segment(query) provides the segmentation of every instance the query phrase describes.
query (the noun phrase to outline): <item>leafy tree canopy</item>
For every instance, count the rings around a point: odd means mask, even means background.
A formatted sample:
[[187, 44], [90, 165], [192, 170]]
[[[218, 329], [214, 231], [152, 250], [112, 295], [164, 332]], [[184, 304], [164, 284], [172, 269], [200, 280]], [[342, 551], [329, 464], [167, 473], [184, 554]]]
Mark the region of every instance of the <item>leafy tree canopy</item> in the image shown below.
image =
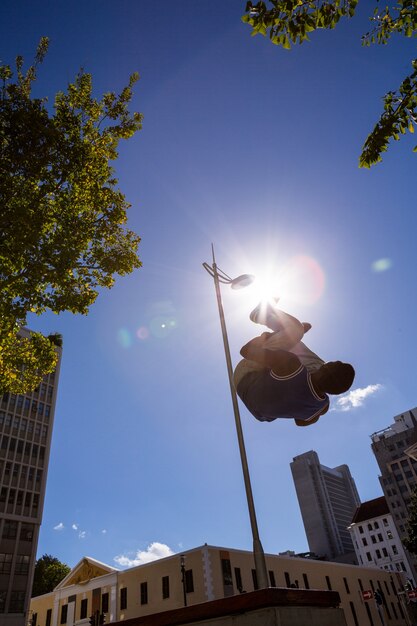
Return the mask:
[[42, 314], [46, 309], [58, 313], [65, 311], [86, 314], [102, 287], [111, 288], [116, 275], [126, 275], [141, 265], [137, 253], [140, 238], [126, 227], [128, 203], [118, 187], [111, 161], [116, 160], [119, 140], [129, 138], [142, 127], [142, 115], [128, 111], [137, 74], [131, 76], [128, 84], [119, 94], [107, 93], [99, 100], [93, 96], [92, 75], [81, 71], [65, 92], [56, 93], [53, 109], [45, 99], [34, 98], [31, 93], [39, 64], [43, 61], [48, 48], [48, 38], [41, 38], [33, 65], [24, 73], [22, 56], [16, 57], [15, 72], [9, 65], [0, 63], [0, 379], [0, 393], [7, 391], [18, 393], [35, 388], [43, 376], [54, 369], [58, 357], [52, 341], [38, 333], [25, 337], [19, 336], [19, 328], [25, 325], [28, 313]]
[[[246, 5], [246, 12], [241, 19], [252, 26], [252, 35], [261, 34], [265, 36], [269, 34], [270, 39], [273, 43], [289, 50], [292, 44], [301, 44], [309, 39], [310, 33], [319, 29], [333, 29], [341, 19], [353, 17], [359, 0], [269, 0], [269, 2], [260, 1], [256, 3], [249, 1]], [[367, 168], [382, 160], [382, 153], [386, 151], [391, 139], [397, 140], [408, 131], [412, 133], [417, 122], [417, 58], [411, 62], [413, 71], [403, 80], [397, 90], [388, 92], [384, 98], [384, 110], [374, 128], [365, 141], [359, 160], [359, 166]], [[372, 28], [362, 36], [362, 44], [368, 46], [375, 43], [386, 44], [394, 33], [410, 38], [417, 35], [417, 0], [397, 0], [396, 4], [392, 1], [383, 6], [377, 5], [370, 18]], [[413, 151], [417, 153], [417, 145]]]
[[72, 570], [69, 566], [50, 555], [45, 554], [37, 560], [35, 565], [32, 592], [32, 597], [36, 597], [52, 591], [68, 574]]

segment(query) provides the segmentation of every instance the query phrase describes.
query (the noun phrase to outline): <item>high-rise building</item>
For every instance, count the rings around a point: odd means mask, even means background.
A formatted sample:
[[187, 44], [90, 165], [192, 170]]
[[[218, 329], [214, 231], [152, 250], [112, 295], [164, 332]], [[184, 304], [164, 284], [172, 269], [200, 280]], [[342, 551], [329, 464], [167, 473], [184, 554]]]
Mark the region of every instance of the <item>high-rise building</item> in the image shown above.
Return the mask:
[[360, 504], [359, 496], [353, 479], [347, 465], [342, 465], [335, 468], [330, 468], [320, 464], [318, 454], [314, 451], [310, 451], [294, 457], [291, 468], [310, 551], [334, 561], [356, 563], [356, 557], [350, 534], [347, 528], [350, 524], [355, 510]]
[[412, 446], [417, 436], [417, 424], [413, 411], [417, 414], [417, 408], [394, 417], [394, 423], [386, 428], [371, 435], [372, 444], [371, 446], [381, 472], [379, 479], [383, 491], [401, 538], [404, 538], [406, 520], [408, 516], [408, 508], [412, 488], [417, 482], [417, 462], [407, 454], [407, 449]]
[[[393, 518], [401, 540], [406, 536], [406, 524], [412, 489], [417, 483], [417, 461], [409, 453], [415, 446], [417, 439], [417, 422], [415, 416], [417, 412], [417, 407], [394, 417], [394, 423], [386, 428], [371, 435], [372, 442], [371, 446], [381, 472], [379, 479], [391, 514]], [[409, 556], [409, 561], [413, 563], [414, 571], [416, 571], [416, 561]]]
[[59, 359], [56, 371], [45, 377], [35, 391], [24, 394], [0, 394], [0, 625], [5, 626], [25, 626], [28, 622], [28, 614], [39, 530], [41, 523], [56, 399], [61, 353], [61, 348], [57, 347]]

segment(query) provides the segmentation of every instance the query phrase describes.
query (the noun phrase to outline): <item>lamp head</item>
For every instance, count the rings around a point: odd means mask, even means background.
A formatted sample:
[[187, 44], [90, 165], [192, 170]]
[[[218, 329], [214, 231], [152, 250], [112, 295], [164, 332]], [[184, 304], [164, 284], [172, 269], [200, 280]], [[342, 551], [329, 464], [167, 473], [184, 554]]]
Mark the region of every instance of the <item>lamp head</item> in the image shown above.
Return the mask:
[[232, 288], [233, 289], [237, 290], [238, 289], [244, 288], [252, 284], [255, 279], [255, 276], [248, 274], [243, 274], [232, 280], [230, 284]]

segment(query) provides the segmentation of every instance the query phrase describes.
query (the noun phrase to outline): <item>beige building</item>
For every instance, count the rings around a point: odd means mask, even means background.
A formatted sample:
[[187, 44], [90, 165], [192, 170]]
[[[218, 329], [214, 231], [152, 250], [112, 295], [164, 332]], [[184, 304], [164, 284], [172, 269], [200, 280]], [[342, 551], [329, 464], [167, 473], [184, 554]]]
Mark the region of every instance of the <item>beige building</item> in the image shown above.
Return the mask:
[[[83, 558], [53, 592], [32, 599], [30, 607], [33, 626], [80, 626], [89, 625], [89, 617], [97, 612], [104, 615], [106, 624], [201, 603], [251, 591], [257, 588], [253, 557], [251, 552], [204, 545], [177, 555], [121, 571], [87, 557]], [[404, 602], [403, 581], [400, 574], [384, 571], [374, 567], [362, 567], [318, 560], [280, 556], [267, 554], [266, 561], [271, 587], [298, 587], [304, 589], [333, 590], [339, 593], [348, 626], [376, 626], [382, 623], [380, 612], [387, 626], [403, 626], [408, 624]], [[379, 591], [385, 602], [378, 608], [374, 599], [364, 600], [362, 591]]]
[[[42, 516], [57, 391], [61, 353], [61, 348], [57, 347], [59, 358], [57, 369], [45, 378], [35, 391], [25, 394], [0, 394], [0, 626], [26, 626], [37, 547], [38, 537]], [[23, 336], [30, 331], [22, 329]]]

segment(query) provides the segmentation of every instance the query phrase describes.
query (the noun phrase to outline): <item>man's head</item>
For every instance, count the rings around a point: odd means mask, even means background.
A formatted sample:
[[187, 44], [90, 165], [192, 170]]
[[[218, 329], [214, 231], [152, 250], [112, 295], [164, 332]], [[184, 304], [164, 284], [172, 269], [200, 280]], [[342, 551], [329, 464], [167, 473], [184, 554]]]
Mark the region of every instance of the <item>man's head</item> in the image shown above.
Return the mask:
[[319, 387], [321, 391], [328, 394], [337, 395], [346, 392], [352, 385], [355, 375], [355, 371], [352, 365], [338, 361], [326, 363], [318, 370], [314, 373], [314, 381]]

